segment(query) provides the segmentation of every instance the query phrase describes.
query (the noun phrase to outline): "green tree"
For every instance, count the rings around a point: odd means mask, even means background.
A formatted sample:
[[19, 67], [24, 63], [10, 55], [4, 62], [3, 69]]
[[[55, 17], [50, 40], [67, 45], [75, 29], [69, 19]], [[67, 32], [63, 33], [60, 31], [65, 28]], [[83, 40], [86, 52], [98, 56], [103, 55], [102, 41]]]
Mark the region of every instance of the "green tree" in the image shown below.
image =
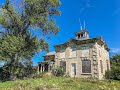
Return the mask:
[[34, 54], [41, 51], [41, 50], [45, 51], [49, 51], [48, 46], [49, 48], [49, 44], [43, 39], [45, 38], [37, 38], [37, 36], [32, 35], [31, 29], [37, 28], [37, 30], [41, 30], [42, 33], [47, 36], [48, 35], [55, 34], [56, 36], [57, 32], [58, 34], [59, 28], [56, 24], [54, 19], [53, 18], [54, 15], [60, 15], [60, 10], [59, 12], [58, 8], [61, 4], [59, 0], [24, 0], [24, 1], [21, 8], [20, 7], [20, 11], [16, 9], [12, 3], [11, 4], [10, 0], [6, 0], [6, 2], [2, 7], [0, 10], [0, 23], [3, 29], [1, 30], [0, 31], [0, 59], [1, 61], [5, 61], [9, 66], [9, 63], [12, 67], [13, 68], [9, 69], [9, 73], [14, 77], [19, 73], [20, 73], [20, 69], [19, 71], [17, 67], [16, 69], [16, 65], [20, 63], [25, 66], [24, 62], [30, 62], [30, 61]]
[[120, 55], [118, 54], [111, 57], [111, 70], [106, 72], [106, 77], [110, 79], [119, 80], [120, 80]]

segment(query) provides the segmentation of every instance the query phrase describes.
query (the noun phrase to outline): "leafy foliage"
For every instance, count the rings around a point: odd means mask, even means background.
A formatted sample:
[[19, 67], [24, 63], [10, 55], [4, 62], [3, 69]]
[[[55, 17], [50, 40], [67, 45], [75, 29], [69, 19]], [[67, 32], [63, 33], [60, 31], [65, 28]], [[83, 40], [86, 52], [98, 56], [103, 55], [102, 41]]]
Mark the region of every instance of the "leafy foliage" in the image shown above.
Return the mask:
[[[60, 11], [58, 10], [58, 6], [62, 5], [61, 4], [59, 0], [24, 0], [24, 1], [21, 8], [21, 12], [18, 11], [10, 1], [11, 0], [6, 0], [6, 1], [5, 5], [4, 3], [1, 9], [0, 7], [0, 25], [1, 25], [3, 29], [1, 30], [0, 31], [0, 60], [6, 62], [5, 66], [3, 68], [7, 67], [6, 66], [10, 68], [5, 70], [10, 73], [10, 75], [14, 76], [15, 74], [15, 77], [19, 75], [17, 74], [22, 74], [22, 76], [24, 75], [22, 71], [26, 72], [26, 71], [19, 67], [23, 66], [24, 68], [28, 66], [25, 63], [29, 64], [31, 66], [33, 65], [28, 62], [32, 62], [31, 59], [35, 54], [36, 53], [42, 51], [49, 51], [49, 44], [43, 39], [45, 38], [37, 38], [37, 36], [33, 35], [31, 29], [33, 29], [36, 27], [39, 29], [37, 30], [41, 30], [44, 35], [58, 34], [59, 28], [56, 24], [54, 19], [53, 18], [54, 15], [60, 15]], [[12, 67], [9, 67], [10, 66]]]
[[54, 76], [63, 76], [64, 75], [64, 71], [62, 67], [57, 66], [53, 68], [52, 73]]
[[111, 70], [106, 72], [106, 78], [110, 79], [119, 80], [120, 80], [120, 55], [114, 55], [116, 56], [112, 56], [111, 61], [111, 66], [112, 64], [111, 69]]

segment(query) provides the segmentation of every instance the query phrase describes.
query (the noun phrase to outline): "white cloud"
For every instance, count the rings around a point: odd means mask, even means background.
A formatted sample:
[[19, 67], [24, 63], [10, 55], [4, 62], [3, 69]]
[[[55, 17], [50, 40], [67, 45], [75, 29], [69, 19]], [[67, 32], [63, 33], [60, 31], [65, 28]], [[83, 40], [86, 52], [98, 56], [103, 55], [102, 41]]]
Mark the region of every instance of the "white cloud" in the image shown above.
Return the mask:
[[115, 53], [120, 53], [120, 48], [111, 48], [110, 52]]

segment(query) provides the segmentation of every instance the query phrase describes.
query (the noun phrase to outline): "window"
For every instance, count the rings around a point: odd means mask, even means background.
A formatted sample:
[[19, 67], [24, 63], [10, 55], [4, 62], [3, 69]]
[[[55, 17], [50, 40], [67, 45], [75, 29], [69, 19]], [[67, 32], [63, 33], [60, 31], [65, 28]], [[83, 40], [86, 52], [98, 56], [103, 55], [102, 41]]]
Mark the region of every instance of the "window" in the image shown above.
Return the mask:
[[60, 58], [65, 58], [65, 50], [60, 50]]
[[72, 57], [76, 57], [77, 55], [77, 53], [76, 48], [73, 48], [72, 51]]
[[82, 60], [82, 73], [91, 73], [91, 61], [89, 60]]
[[81, 38], [85, 37], [84, 36], [84, 34], [81, 34]]
[[102, 51], [100, 47], [99, 49], [99, 54], [100, 58], [102, 54]]
[[82, 57], [88, 57], [89, 55], [89, 47], [88, 46], [84, 46], [83, 48], [82, 46], [82, 52], [81, 50], [82, 54]]
[[100, 61], [101, 73], [103, 73], [103, 67], [102, 60], [100, 60]]
[[66, 71], [66, 61], [60, 61], [60, 67], [62, 67], [65, 73]]
[[88, 50], [89, 48], [89, 46], [85, 45], [86, 46], [82, 46], [82, 50]]
[[63, 62], [61, 60], [60, 62], [60, 66], [62, 66]]
[[108, 71], [109, 69], [109, 67], [108, 60], [106, 61], [107, 69]]
[[78, 38], [80, 38], [80, 34], [79, 33]]

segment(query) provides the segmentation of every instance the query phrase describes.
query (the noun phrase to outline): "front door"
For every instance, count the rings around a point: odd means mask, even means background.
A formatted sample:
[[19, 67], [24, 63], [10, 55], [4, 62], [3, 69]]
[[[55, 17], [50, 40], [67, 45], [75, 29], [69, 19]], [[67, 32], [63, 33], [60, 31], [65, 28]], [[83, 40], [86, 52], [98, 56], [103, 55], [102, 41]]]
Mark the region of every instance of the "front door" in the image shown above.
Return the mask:
[[71, 75], [73, 78], [76, 74], [76, 64], [74, 62], [71, 66]]

